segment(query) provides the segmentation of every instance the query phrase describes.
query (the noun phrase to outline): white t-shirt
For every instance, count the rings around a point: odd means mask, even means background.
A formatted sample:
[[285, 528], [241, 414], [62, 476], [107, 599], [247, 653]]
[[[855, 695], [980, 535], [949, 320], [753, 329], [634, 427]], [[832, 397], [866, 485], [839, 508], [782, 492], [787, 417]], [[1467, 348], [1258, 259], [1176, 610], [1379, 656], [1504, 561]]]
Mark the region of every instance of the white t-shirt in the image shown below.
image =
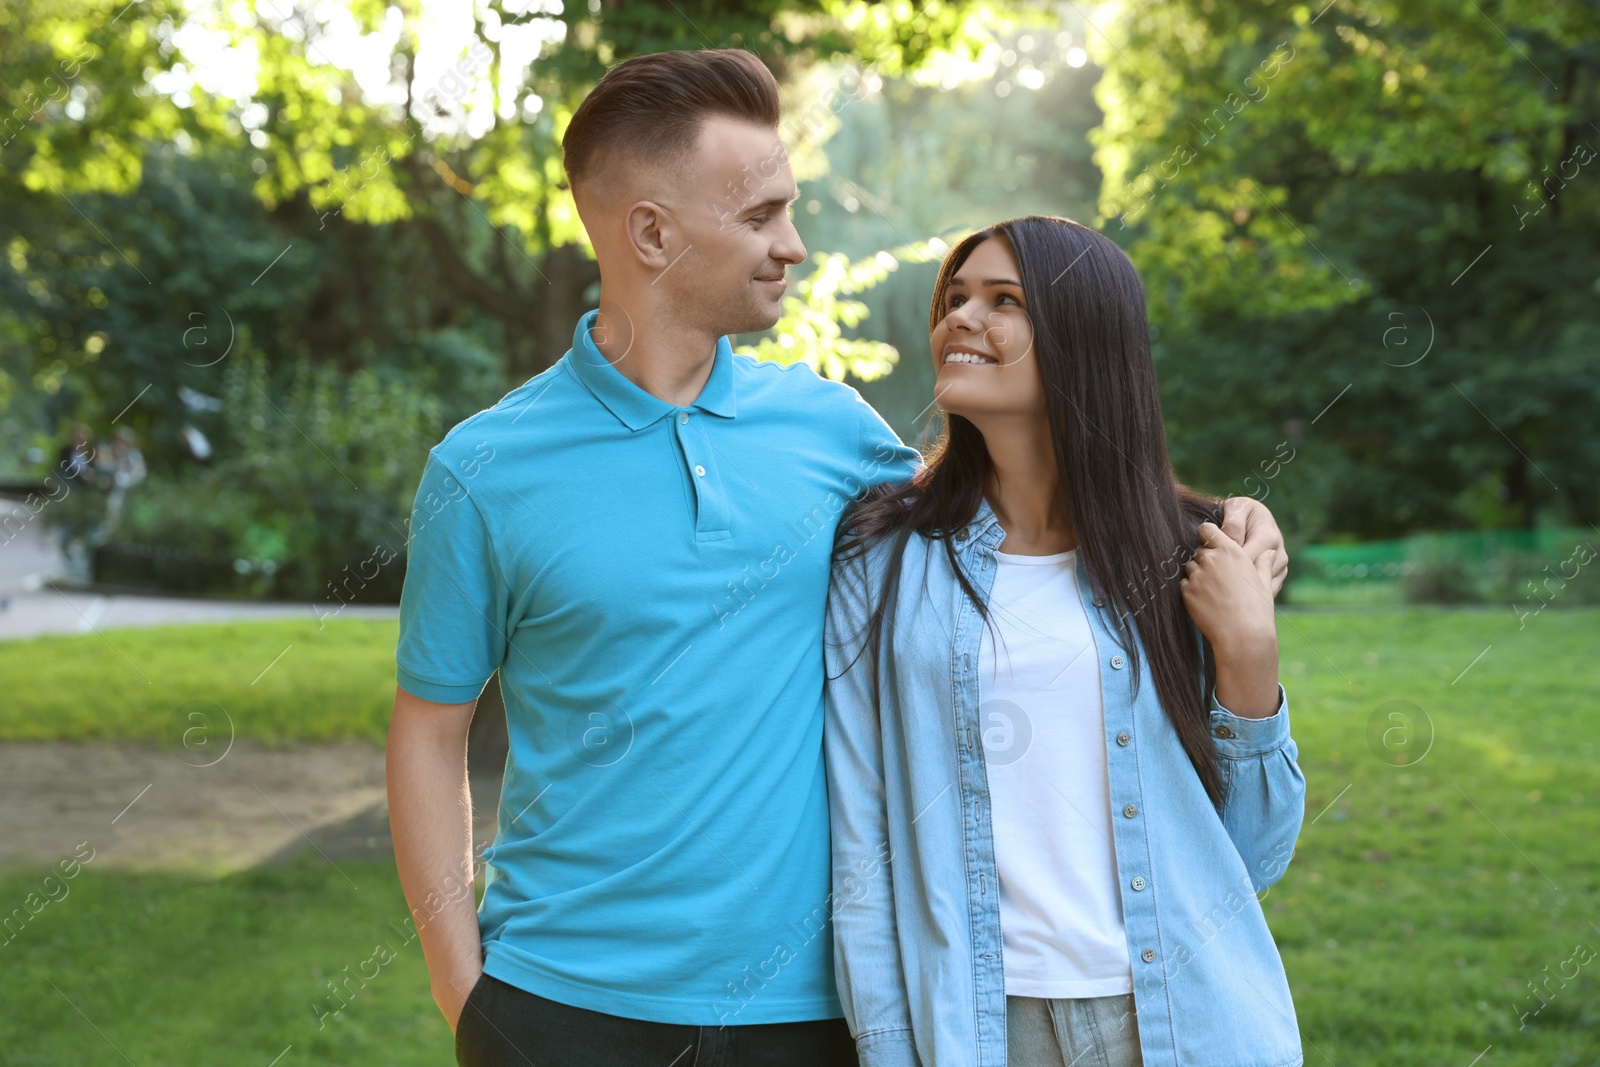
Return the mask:
[[1040, 557], [997, 553], [997, 572], [988, 601], [1000, 646], [984, 631], [980, 656], [980, 709], [1000, 892], [1006, 994], [1053, 999], [1097, 997], [1131, 993], [1133, 986], [1115, 864], [1098, 655], [1077, 588], [1074, 550]]

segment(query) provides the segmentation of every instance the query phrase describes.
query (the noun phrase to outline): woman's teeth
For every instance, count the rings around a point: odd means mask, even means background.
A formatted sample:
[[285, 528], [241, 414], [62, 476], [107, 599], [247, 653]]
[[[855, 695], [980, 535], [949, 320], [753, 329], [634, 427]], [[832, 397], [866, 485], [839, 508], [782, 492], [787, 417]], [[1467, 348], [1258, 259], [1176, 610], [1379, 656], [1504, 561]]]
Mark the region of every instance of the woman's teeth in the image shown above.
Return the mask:
[[994, 364], [995, 360], [971, 353], [957, 351], [948, 353], [945, 358], [946, 363]]

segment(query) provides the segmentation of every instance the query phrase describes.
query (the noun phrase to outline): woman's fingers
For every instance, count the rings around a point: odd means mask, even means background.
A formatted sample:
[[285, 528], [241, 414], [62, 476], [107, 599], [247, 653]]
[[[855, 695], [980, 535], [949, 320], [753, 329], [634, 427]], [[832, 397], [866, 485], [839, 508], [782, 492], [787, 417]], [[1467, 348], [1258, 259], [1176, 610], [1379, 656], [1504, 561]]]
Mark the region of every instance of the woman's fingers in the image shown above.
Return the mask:
[[1275, 561], [1276, 553], [1270, 551], [1264, 553], [1254, 561], [1256, 574], [1261, 582], [1262, 588], [1270, 592], [1273, 588], [1273, 582], [1275, 571]]

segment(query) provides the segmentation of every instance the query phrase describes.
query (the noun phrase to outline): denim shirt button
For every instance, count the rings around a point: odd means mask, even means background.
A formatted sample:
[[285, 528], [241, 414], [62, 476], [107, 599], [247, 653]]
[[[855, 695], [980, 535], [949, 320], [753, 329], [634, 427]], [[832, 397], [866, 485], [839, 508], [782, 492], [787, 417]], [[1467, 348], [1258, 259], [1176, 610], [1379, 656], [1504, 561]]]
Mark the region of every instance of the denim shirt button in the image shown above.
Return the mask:
[[1093, 599], [1093, 605], [1098, 608], [1103, 608], [1105, 605], [1105, 601], [1103, 597], [1098, 597], [1098, 596]]
[[1219, 725], [1215, 731], [1215, 735], [1219, 738], [1227, 739], [1234, 736], [1233, 732], [1227, 725]]
[[1141, 959], [1147, 963], [1154, 962], [1156, 955], [1155, 950], [1146, 948], [1141, 954]]
[[1125, 817], [1132, 818], [1136, 816], [1138, 812], [1138, 809], [1136, 805], [1129, 803], [1121, 810]]
[[1119, 732], [1116, 736], [1117, 743], [1121, 746], [1127, 746], [1131, 740], [1130, 735], [1126, 732]]
[[963, 528], [957, 531], [955, 535], [955, 540], [959, 542], [965, 541], [967, 537], [967, 530]]
[[1110, 666], [1114, 669], [1121, 669], [1124, 665], [1124, 659], [1120, 655], [1111, 657]]
[[1146, 882], [1142, 877], [1137, 876], [1132, 879], [1131, 884], [1132, 888], [1136, 891], [1141, 891], [1145, 888]]

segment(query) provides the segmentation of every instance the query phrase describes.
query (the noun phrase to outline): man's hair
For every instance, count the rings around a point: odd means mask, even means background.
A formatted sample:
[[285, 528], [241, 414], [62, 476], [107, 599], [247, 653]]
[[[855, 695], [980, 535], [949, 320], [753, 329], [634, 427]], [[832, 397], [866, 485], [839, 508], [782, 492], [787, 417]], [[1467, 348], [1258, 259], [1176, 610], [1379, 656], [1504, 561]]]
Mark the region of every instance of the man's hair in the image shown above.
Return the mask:
[[736, 49], [706, 49], [645, 54], [626, 60], [609, 70], [577, 109], [563, 138], [563, 159], [571, 187], [590, 186], [603, 168], [617, 165], [625, 159], [679, 164], [690, 155], [706, 118], [720, 115], [776, 128], [781, 116], [780, 91], [775, 77], [753, 53]]

